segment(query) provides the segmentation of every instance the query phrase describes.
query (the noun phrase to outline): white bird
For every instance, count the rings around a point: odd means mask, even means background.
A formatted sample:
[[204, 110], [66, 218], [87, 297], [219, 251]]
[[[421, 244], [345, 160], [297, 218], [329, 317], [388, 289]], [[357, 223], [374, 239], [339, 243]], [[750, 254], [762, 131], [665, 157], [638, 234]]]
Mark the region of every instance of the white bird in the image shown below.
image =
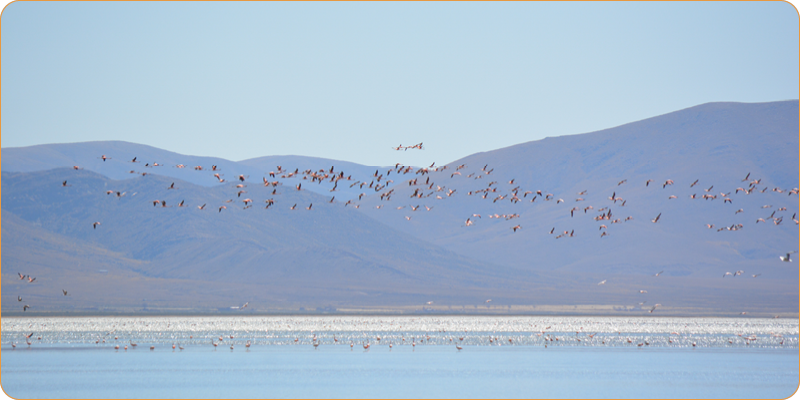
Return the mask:
[[787, 262], [791, 262], [791, 254], [795, 252], [790, 252], [785, 255], [787, 256], [781, 256], [779, 257], [781, 261]]
[[607, 281], [608, 280], [604, 280], [600, 282], [599, 281], [598, 285], [604, 285]]

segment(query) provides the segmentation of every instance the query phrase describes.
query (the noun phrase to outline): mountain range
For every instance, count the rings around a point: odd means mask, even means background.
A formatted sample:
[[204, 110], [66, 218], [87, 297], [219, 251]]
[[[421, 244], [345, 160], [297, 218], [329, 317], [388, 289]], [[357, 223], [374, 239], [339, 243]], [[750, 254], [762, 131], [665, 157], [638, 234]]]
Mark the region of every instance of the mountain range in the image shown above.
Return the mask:
[[[770, 103], [710, 103], [596, 132], [543, 139], [471, 155], [439, 167], [365, 166], [342, 161], [296, 156], [270, 156], [235, 162], [217, 158], [186, 156], [138, 144], [117, 141], [43, 145], [2, 149], [2, 314], [70, 313], [224, 313], [247, 302], [243, 313], [358, 312], [560, 313], [646, 315], [797, 315], [797, 262], [783, 263], [778, 257], [798, 249], [798, 100]], [[19, 275], [37, 277], [33, 283]]]

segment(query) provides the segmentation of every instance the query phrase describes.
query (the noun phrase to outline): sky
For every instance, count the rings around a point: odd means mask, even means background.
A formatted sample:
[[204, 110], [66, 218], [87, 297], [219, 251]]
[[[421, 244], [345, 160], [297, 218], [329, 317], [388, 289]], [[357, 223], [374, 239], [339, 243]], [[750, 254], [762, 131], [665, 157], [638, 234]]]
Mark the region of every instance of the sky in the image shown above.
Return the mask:
[[[5, 7], [0, 18], [1, 139], [3, 148], [67, 142], [122, 140], [154, 146], [183, 154], [220, 157], [235, 161], [270, 155], [303, 155], [374, 165], [414, 165], [445, 164], [472, 154], [554, 136], [587, 133], [715, 101], [760, 102], [798, 99], [798, 11], [785, 2], [319, 2], [16, 2]], [[423, 142], [423, 150], [396, 151], [391, 148]]]

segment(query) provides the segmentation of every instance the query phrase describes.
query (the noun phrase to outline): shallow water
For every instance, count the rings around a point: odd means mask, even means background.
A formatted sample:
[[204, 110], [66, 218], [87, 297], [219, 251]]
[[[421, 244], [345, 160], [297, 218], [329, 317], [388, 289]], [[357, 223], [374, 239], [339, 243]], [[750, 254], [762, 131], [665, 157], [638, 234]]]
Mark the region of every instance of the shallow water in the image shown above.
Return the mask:
[[[246, 317], [2, 318], [2, 386], [8, 395], [18, 398], [341, 398], [346, 397], [533, 398], [787, 398], [798, 387], [798, 320], [777, 319], [639, 318], [587, 317]], [[32, 332], [29, 348], [24, 337]]]

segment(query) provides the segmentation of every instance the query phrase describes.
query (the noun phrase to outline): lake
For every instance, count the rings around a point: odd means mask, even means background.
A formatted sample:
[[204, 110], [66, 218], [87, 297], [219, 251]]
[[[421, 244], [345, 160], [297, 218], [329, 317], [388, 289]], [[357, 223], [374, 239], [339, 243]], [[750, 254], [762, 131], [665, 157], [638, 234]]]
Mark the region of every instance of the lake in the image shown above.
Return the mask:
[[23, 398], [788, 398], [798, 387], [798, 321], [790, 319], [476, 316], [285, 316], [187, 317], [2, 318], [2, 387], [9, 396]]

